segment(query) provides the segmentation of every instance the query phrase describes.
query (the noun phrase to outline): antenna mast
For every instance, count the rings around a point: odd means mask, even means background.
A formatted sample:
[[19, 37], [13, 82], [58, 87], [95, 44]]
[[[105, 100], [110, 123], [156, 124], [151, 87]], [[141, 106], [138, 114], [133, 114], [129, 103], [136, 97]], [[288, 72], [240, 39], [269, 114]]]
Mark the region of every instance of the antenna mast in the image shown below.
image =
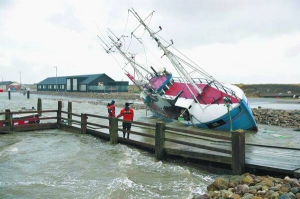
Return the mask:
[[[160, 48], [164, 51], [164, 55], [166, 55], [169, 59], [172, 64], [178, 69], [187, 81], [188, 82], [190, 83], [197, 92], [199, 94], [203, 93], [191, 78], [190, 76], [173, 54], [167, 49], [170, 45], [166, 47], [165, 47], [155, 35], [157, 33], [162, 30], [160, 26], [160, 30], [157, 32], [153, 32], [145, 23], [133, 8], [132, 9], [128, 11], [132, 12], [135, 17], [140, 23], [140, 24], [144, 26], [145, 29], [156, 42]], [[173, 44], [173, 41], [171, 39], [172, 44], [171, 45]]]

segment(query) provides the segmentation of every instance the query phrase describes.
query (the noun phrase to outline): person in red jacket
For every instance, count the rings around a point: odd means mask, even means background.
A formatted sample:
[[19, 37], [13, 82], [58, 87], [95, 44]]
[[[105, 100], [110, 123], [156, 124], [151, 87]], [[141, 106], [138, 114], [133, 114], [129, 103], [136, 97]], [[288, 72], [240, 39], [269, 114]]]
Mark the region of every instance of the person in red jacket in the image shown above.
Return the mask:
[[[117, 118], [122, 117], [123, 117], [123, 138], [125, 138], [126, 132], [125, 130], [130, 130], [131, 128], [131, 123], [125, 121], [133, 121], [134, 116], [134, 112], [132, 108], [128, 106], [131, 105], [127, 102], [126, 101], [125, 106], [122, 110], [121, 108], [120, 114], [118, 114]], [[127, 138], [129, 138], [129, 134], [131, 133], [127, 132]]]
[[114, 117], [115, 117], [115, 102], [113, 99], [110, 104], [109, 102], [107, 106], [108, 112], [109, 122], [109, 126], [111, 126], [111, 118]]

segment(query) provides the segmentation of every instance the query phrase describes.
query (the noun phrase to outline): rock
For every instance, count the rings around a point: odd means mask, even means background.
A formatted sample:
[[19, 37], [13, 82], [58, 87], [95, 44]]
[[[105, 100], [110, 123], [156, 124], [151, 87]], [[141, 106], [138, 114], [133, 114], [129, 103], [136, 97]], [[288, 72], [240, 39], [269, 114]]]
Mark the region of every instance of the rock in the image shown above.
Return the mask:
[[210, 184], [209, 186], [208, 184], [207, 190], [210, 191], [215, 191], [219, 189], [217, 188], [216, 188], [214, 184]]
[[248, 193], [244, 194], [241, 198], [242, 199], [253, 199], [254, 195], [253, 194], [249, 194]]
[[240, 199], [241, 198], [240, 195], [236, 194], [232, 194], [229, 198], [230, 199]]
[[229, 182], [231, 186], [233, 184], [235, 188], [238, 184], [240, 184], [242, 180], [244, 177], [245, 176], [241, 176], [236, 175], [232, 176], [229, 178]]
[[294, 194], [298, 193], [300, 191], [299, 188], [295, 187], [293, 187], [290, 189], [290, 193], [291, 192]]
[[243, 178], [242, 183], [250, 185], [248, 184], [251, 184], [253, 182], [253, 178], [249, 175], [247, 175]]
[[211, 199], [210, 195], [206, 194], [201, 195], [194, 198], [196, 199]]
[[279, 191], [279, 187], [273, 186], [274, 187], [270, 187], [269, 190], [278, 191]]
[[[298, 179], [286, 177], [284, 179], [271, 177], [272, 176], [256, 176], [252, 174], [246, 173], [240, 176], [233, 176], [229, 178], [229, 182], [227, 188], [226, 187], [227, 180], [223, 178], [217, 178], [213, 183], [208, 186], [208, 190], [209, 189], [215, 190], [215, 191], [209, 191], [209, 196], [210, 194], [211, 199], [300, 199], [300, 187], [298, 187], [299, 181]], [[238, 184], [232, 189], [233, 184]], [[252, 186], [247, 186], [249, 182]], [[221, 191], [216, 191], [217, 190]]]
[[269, 198], [272, 199], [278, 199], [279, 195], [279, 193], [277, 192], [275, 192], [271, 194]]
[[230, 197], [229, 196], [233, 195], [233, 193], [229, 191], [225, 190], [223, 190], [220, 192], [222, 197], [226, 199]]
[[270, 187], [274, 186], [274, 184], [272, 180], [268, 178], [266, 178], [262, 180], [259, 184], [264, 185], [268, 187]]
[[228, 188], [228, 181], [223, 178], [217, 178], [213, 183], [214, 186], [220, 190], [225, 189], [227, 190]]
[[237, 186], [236, 189], [236, 193], [240, 195], [245, 194], [243, 193], [248, 193], [249, 192], [249, 188], [248, 185], [244, 184], [241, 184]]
[[279, 196], [278, 199], [295, 199], [296, 198], [294, 194], [290, 192], [291, 193], [286, 193]]
[[270, 189], [269, 188], [269, 187], [265, 185], [262, 186], [262, 191]]
[[[277, 193], [272, 190], [267, 190], [264, 196], [264, 198], [271, 198], [272, 194]], [[278, 195], [279, 195], [279, 194], [278, 193]]]
[[278, 190], [281, 192], [285, 193], [289, 192], [289, 188], [285, 186], [283, 186]]

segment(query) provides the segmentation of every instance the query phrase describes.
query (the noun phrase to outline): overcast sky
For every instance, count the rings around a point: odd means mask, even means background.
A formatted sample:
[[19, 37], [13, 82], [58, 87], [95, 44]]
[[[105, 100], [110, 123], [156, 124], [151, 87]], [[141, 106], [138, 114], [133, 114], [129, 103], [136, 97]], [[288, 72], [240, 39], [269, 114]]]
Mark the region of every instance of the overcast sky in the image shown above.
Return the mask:
[[264, 83], [300, 83], [300, 0], [226, 0], [108, 0], [11, 0], [0, 0], [0, 81], [14, 81], [29, 84], [37, 83], [48, 77], [55, 77], [57, 68], [57, 76], [63, 76], [105, 73], [116, 81], [129, 81], [113, 58], [104, 52], [97, 37], [99, 30], [109, 28], [118, 32], [126, 26], [128, 9], [132, 7], [145, 18], [151, 11], [156, 10], [152, 22], [163, 27], [163, 34], [166, 40], [172, 39], [178, 48], [196, 63], [221, 82], [232, 83], [257, 84]]

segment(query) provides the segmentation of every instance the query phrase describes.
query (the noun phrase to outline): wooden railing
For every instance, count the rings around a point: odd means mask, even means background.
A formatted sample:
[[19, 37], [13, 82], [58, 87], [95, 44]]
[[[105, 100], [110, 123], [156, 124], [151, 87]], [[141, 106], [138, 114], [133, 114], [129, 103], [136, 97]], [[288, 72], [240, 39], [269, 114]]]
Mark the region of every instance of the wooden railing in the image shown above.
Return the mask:
[[[231, 132], [231, 136], [220, 135], [212, 133], [208, 133], [203, 130], [189, 130], [182, 128], [176, 128], [168, 126], [163, 122], [159, 121], [154, 124], [132, 121], [132, 131], [124, 130], [126, 133], [130, 133], [130, 139], [119, 137], [119, 131], [123, 136], [123, 129], [119, 127], [119, 122], [123, 122], [123, 119], [111, 118], [112, 124], [110, 127], [108, 124], [108, 117], [99, 115], [82, 113], [80, 114], [72, 113], [72, 103], [68, 102], [68, 111], [62, 111], [62, 102], [58, 101], [58, 110], [30, 111], [21, 113], [52, 113], [52, 116], [43, 116], [38, 119], [42, 122], [33, 124], [19, 125], [16, 126], [12, 123], [17, 120], [11, 116], [20, 112], [11, 112], [7, 109], [5, 113], [0, 113], [6, 115], [5, 120], [0, 120], [0, 122], [4, 122], [5, 126], [0, 127], [0, 132], [7, 133], [14, 131], [18, 131], [39, 130], [60, 128], [64, 130], [79, 133], [86, 133], [109, 140], [111, 144], [123, 143], [132, 145], [153, 152], [158, 160], [162, 160], [169, 156], [176, 156], [226, 164], [231, 166], [232, 174], [242, 174], [245, 170], [245, 134], [243, 131], [239, 132]], [[101, 119], [106, 122], [100, 122]], [[107, 126], [103, 124], [107, 122]]]
[[[56, 115], [58, 111], [56, 110], [35, 111], [11, 112], [9, 109], [5, 110], [5, 113], [0, 113], [0, 115], [5, 115], [5, 120], [0, 120], [0, 122], [4, 122], [4, 125], [0, 127], [0, 132], [5, 133], [12, 132], [12, 131], [16, 132], [32, 130], [39, 130], [57, 128], [57, 115]], [[22, 116], [22, 114], [27, 114], [30, 113], [34, 115], [36, 113], [55, 113], [55, 115], [53, 116], [34, 118], [35, 117], [25, 119], [27, 122], [35, 122], [22, 125], [16, 125], [16, 122], [17, 123], [24, 120], [24, 119], [25, 118], [13, 118], [13, 115], [16, 114]], [[40, 121], [45, 121], [48, 120], [47, 123], [43, 123]]]

